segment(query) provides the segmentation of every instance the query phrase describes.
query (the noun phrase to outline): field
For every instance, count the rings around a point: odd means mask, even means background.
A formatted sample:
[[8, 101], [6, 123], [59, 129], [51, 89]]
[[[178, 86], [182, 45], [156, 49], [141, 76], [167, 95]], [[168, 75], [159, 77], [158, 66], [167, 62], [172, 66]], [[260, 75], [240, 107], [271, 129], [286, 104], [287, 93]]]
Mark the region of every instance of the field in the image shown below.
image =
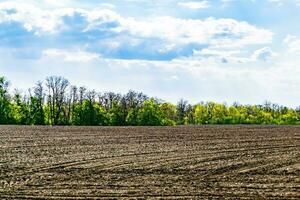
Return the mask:
[[300, 199], [300, 127], [286, 126], [221, 126], [153, 127], [41, 127], [19, 126], [0, 126], [0, 199], [56, 199], [139, 198], [145, 197], [167, 199], [189, 199], [194, 198], [211, 199]]

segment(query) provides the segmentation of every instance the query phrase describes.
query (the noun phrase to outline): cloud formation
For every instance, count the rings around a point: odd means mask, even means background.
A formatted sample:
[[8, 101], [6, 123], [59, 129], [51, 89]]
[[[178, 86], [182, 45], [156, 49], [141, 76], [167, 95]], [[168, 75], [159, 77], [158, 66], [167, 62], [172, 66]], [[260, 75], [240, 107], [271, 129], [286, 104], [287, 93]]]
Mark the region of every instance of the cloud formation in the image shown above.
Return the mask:
[[210, 7], [210, 5], [209, 1], [203, 0], [205, 1], [197, 1], [183, 2], [179, 2], [178, 5], [184, 8], [190, 9], [192, 10], [196, 10], [208, 8]]
[[298, 36], [291, 35], [287, 35], [285, 39], [284, 38], [284, 43], [287, 45], [288, 49], [289, 52], [296, 53], [300, 53], [300, 38], [296, 37]]
[[63, 61], [72, 62], [89, 62], [94, 60], [98, 60], [100, 57], [98, 54], [92, 53], [87, 52], [79, 50], [71, 50], [73, 51], [58, 49], [48, 49], [43, 51], [43, 56], [48, 58], [63, 59]]
[[[170, 60], [180, 57], [187, 57], [192, 55], [194, 50], [200, 50], [207, 47], [230, 48], [240, 48], [249, 45], [257, 45], [271, 43], [273, 34], [271, 31], [253, 26], [246, 22], [225, 18], [216, 19], [211, 17], [204, 19], [183, 19], [171, 17], [154, 17], [143, 19], [143, 20], [130, 17], [123, 17], [115, 11], [109, 9], [97, 8], [91, 10], [75, 8], [58, 8], [51, 10], [47, 10], [36, 7], [32, 5], [9, 2], [0, 3], [0, 27], [3, 33], [2, 45], [13, 46], [13, 42], [17, 45], [28, 42], [28, 46], [34, 43], [42, 43], [47, 48], [56, 48], [60, 45], [53, 46], [53, 43], [49, 44], [46, 42], [51, 40], [57, 43], [64, 42], [64, 49], [76, 45], [80, 48], [93, 53], [98, 53], [109, 58], [152, 60]], [[17, 42], [18, 39], [23, 40]]]
[[72, 0], [53, 1], [43, 0], [39, 1], [31, 0], [26, 1], [16, 0], [7, 1], [0, 0], [0, 74], [4, 75], [19, 87], [30, 87], [33, 82], [41, 80], [50, 75], [62, 75], [74, 82], [102, 91], [110, 90], [118, 92], [125, 92], [129, 89], [134, 89], [175, 102], [183, 97], [194, 102], [208, 100], [248, 103], [261, 103], [266, 100], [294, 106], [298, 105], [300, 97], [299, 78], [300, 31], [298, 24], [300, 16], [296, 0], [277, 1], [229, 0], [194, 1], [190, 0], [128, 0], [120, 1], [114, 0], [96, 1]]
[[254, 52], [252, 56], [253, 59], [255, 60], [266, 61], [274, 57], [275, 56], [277, 55], [272, 51], [270, 47], [265, 47], [260, 49], [259, 49]]

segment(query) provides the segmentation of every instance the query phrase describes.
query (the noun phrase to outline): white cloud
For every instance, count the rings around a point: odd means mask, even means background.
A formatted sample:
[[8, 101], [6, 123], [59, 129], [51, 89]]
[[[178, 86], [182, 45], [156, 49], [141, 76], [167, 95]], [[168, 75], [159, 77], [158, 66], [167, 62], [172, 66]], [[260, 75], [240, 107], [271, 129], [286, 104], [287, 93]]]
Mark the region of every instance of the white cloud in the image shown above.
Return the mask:
[[233, 19], [218, 19], [210, 18], [203, 20], [189, 20], [166, 17], [158, 17], [144, 21], [140, 21], [133, 19], [122, 19], [120, 29], [129, 31], [132, 35], [147, 37], [156, 37], [173, 43], [182, 44], [193, 43], [214, 45], [220, 47], [238, 47], [253, 44], [261, 44], [270, 43], [272, 40], [273, 33], [267, 30], [257, 28], [245, 22], [240, 22]]
[[[79, 48], [83, 49], [87, 46], [94, 51], [106, 55], [112, 56], [109, 51], [115, 52], [119, 49], [126, 51], [130, 48], [132, 55], [140, 55], [135, 52], [140, 53], [140, 48], [144, 48], [144, 53], [140, 57], [147, 59], [147, 55], [159, 57], [159, 55], [164, 54], [173, 53], [174, 57], [179, 57], [182, 55], [191, 56], [192, 51], [202, 49], [204, 45], [213, 48], [221, 48], [226, 49], [241, 48], [250, 45], [256, 45], [267, 44], [271, 42], [274, 34], [268, 30], [256, 27], [246, 22], [230, 19], [217, 19], [213, 18], [201, 19], [183, 19], [171, 17], [158, 17], [144, 18], [143, 20], [130, 17], [123, 17], [115, 11], [109, 9], [97, 8], [92, 9], [66, 8], [56, 8], [49, 10], [40, 8], [29, 4], [9, 2], [0, 3], [0, 22], [11, 21], [21, 23], [25, 29], [29, 32], [48, 37], [54, 36], [59, 39], [60, 34], [68, 33], [68, 39], [72, 41], [75, 46], [78, 41], [78, 37], [89, 38], [84, 46]], [[14, 9], [16, 12], [8, 13], [4, 11], [8, 9]], [[6, 37], [10, 37], [9, 33]], [[118, 51], [115, 55], [119, 55]]]
[[208, 8], [210, 7], [210, 3], [208, 1], [204, 0], [205, 1], [197, 1], [183, 2], [179, 2], [178, 5], [184, 8], [190, 9], [192, 10], [196, 10]]
[[[58, 33], [64, 30], [67, 26], [63, 20], [64, 17], [71, 17], [77, 14], [82, 16], [82, 18], [86, 20], [85, 28], [94, 27], [102, 23], [105, 23], [110, 21], [119, 20], [119, 15], [113, 11], [106, 9], [98, 9], [90, 10], [75, 8], [58, 8], [50, 10], [40, 8], [33, 5], [34, 4], [18, 3], [13, 1], [11, 2], [6, 2], [0, 3], [0, 22], [11, 21], [19, 22], [23, 24], [25, 28], [29, 31], [33, 31], [37, 34], [49, 34]], [[5, 12], [7, 10], [14, 10], [13, 14]], [[76, 19], [70, 23], [77, 23]]]
[[115, 5], [110, 3], [103, 3], [99, 5], [102, 7], [104, 7], [110, 9], [114, 9], [115, 7]]
[[[41, 30], [47, 32], [52, 32], [55, 28], [57, 23], [53, 16], [49, 11], [45, 10], [44, 11], [32, 5], [28, 4], [12, 2], [2, 2], [4, 3], [0, 3], [0, 7], [1, 19], [0, 23], [3, 22], [11, 22], [13, 21], [22, 23], [25, 29], [31, 32], [33, 29], [37, 29], [35, 31]], [[13, 11], [12, 13], [8, 13], [4, 11], [9, 10]]]
[[259, 49], [254, 52], [252, 56], [253, 59], [255, 60], [266, 61], [273, 57], [277, 56], [276, 55], [271, 49], [270, 47], [266, 47]]
[[[115, 22], [120, 24], [112, 30], [116, 32], [129, 32], [133, 35], [139, 37], [156, 37], [165, 40], [173, 41], [181, 43], [193, 43], [223, 45], [242, 45], [267, 43], [271, 41], [273, 33], [267, 30], [261, 29], [251, 25], [246, 22], [242, 22], [232, 19], [218, 19], [210, 18], [202, 20], [182, 19], [167, 17], [159, 17], [142, 20], [138, 20], [134, 18], [126, 18], [122, 17], [114, 11], [107, 9], [97, 9], [91, 10], [68, 8], [49, 10], [45, 10], [26, 4], [4, 3], [0, 3], [0, 11], [10, 8], [11, 9], [16, 9], [16, 13], [8, 14], [1, 12], [2, 16], [2, 21], [12, 21], [12, 20], [23, 23], [27, 30], [43, 31], [47, 33], [53, 33], [64, 29], [66, 25], [62, 19], [64, 16], [74, 16], [76, 13], [86, 20], [83, 31], [102, 28], [103, 29], [110, 29], [107, 27], [101, 27], [102, 24], [109, 22]], [[76, 24], [76, 21], [71, 22]]]
[[[202, 100], [211, 100], [232, 102], [237, 100], [243, 103], [259, 103], [268, 100], [288, 105], [298, 105], [300, 97], [300, 70], [299, 65], [300, 37], [290, 35], [285, 38], [285, 44], [289, 51], [281, 50], [275, 50], [280, 54], [275, 61], [266, 65], [263, 61], [271, 60], [276, 55], [271, 48], [266, 46], [277, 46], [272, 44], [273, 35], [271, 31], [256, 26], [249, 23], [233, 19], [211, 18], [192, 19], [169, 17], [125, 17], [114, 10], [112, 5], [98, 4], [99, 8], [65, 8], [69, 1], [49, 1], [47, 5], [51, 5], [38, 7], [39, 3], [31, 4], [13, 1], [0, 2], [0, 22], [15, 22], [31, 33], [35, 33], [37, 38], [43, 38], [48, 41], [44, 43], [38, 40], [28, 44], [23, 38], [19, 37], [28, 49], [20, 49], [9, 42], [4, 51], [0, 51], [3, 59], [0, 59], [0, 74], [3, 74], [19, 86], [34, 83], [31, 76], [40, 76], [37, 80], [53, 74], [62, 75], [77, 84], [78, 80], [90, 87], [100, 90], [109, 90], [125, 92], [129, 89], [135, 89], [175, 102], [179, 98], [183, 97], [196, 102]], [[167, 61], [147, 61], [147, 55], [170, 53], [173, 57]], [[24, 51], [32, 53], [30, 51], [38, 51], [35, 57], [28, 60], [12, 55]], [[128, 60], [117, 56], [123, 52], [133, 55], [144, 53], [140, 57], [129, 58], [134, 60]], [[1, 31], [1, 43], [14, 35], [8, 32], [6, 36], [4, 27]], [[158, 0], [144, 0], [143, 2], [159, 4]], [[189, 4], [190, 8], [196, 8], [195, 4]], [[142, 0], [130, 0], [138, 3]], [[169, 93], [175, 89], [177, 93]], [[221, 0], [225, 2], [234, 0]], [[183, 0], [179, 2], [188, 3]]]
[[[70, 62], [64, 60], [65, 53], [57, 52], [59, 50], [52, 50], [47, 52], [53, 56], [44, 56], [36, 61], [25, 62], [22, 60], [14, 60], [15, 66], [13, 65], [9, 68], [5, 68], [7, 65], [4, 60], [0, 60], [0, 72], [3, 74], [17, 86], [29, 87], [38, 80], [43, 80], [46, 76], [57, 74], [64, 76], [70, 80], [72, 84], [83, 85], [102, 92], [106, 91], [125, 92], [131, 89], [142, 91], [147, 94], [156, 96], [175, 103], [178, 99], [183, 97], [194, 103], [211, 100], [215, 101], [232, 103], [235, 101], [242, 103], [262, 103], [266, 100], [290, 106], [295, 106], [299, 105], [300, 92], [299, 88], [300, 82], [299, 75], [300, 77], [299, 59], [293, 60], [293, 64], [285, 61], [267, 67], [264, 63], [242, 63], [234, 65], [224, 66], [210, 60], [188, 60], [180, 59], [166, 62], [133, 60], [123, 60], [99, 58], [88, 64], [85, 63], [80, 60]], [[16, 72], [15, 69], [20, 66], [19, 62], [25, 65]], [[176, 87], [176, 92], [170, 93]], [[67, 50], [72, 52], [77, 50]], [[23, 77], [31, 77], [28, 79]]]
[[276, 3], [278, 6], [282, 6], [283, 4], [282, 0], [267, 0], [272, 3]]
[[43, 51], [43, 57], [52, 58], [62, 58], [62, 60], [69, 62], [88, 62], [96, 60], [97, 60], [101, 57], [98, 54], [92, 53], [87, 52], [79, 50], [70, 50], [52, 49], [48, 49]]
[[66, 6], [71, 3], [72, 0], [44, 0], [45, 3], [49, 5], [58, 7], [62, 7]]
[[223, 64], [229, 63], [231, 64], [236, 63], [234, 64], [239, 63], [237, 64], [249, 62], [252, 60], [241, 56], [242, 52], [238, 50], [230, 50], [207, 48], [209, 49], [203, 49], [199, 51], [195, 50], [194, 49], [193, 56], [189, 59], [196, 60], [210, 60], [219, 63], [225, 63]]
[[300, 51], [300, 38], [299, 38], [296, 36], [291, 35], [287, 35], [285, 39], [284, 38], [284, 43], [287, 45], [289, 52], [295, 53], [299, 53]]
[[269, 2], [274, 3], [275, 3], [279, 6], [281, 6], [287, 3], [291, 3], [297, 5], [295, 6], [300, 6], [300, 0], [268, 0]]

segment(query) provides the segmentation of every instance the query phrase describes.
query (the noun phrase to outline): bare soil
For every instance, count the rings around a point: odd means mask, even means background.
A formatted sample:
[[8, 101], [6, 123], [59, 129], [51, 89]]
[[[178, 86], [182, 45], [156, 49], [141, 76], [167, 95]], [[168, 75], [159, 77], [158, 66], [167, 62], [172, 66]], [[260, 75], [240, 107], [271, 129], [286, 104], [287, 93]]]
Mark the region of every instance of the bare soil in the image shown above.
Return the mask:
[[300, 199], [300, 127], [288, 126], [193, 126], [171, 127], [54, 127], [22, 126], [0, 126], [0, 199], [125, 199], [129, 198], [193, 199]]

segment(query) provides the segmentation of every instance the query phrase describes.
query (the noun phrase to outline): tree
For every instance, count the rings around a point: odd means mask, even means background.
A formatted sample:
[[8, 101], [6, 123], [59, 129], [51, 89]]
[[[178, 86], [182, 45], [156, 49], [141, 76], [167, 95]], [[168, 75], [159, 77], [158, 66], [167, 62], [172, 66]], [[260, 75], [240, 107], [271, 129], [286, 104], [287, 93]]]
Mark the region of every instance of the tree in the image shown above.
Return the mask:
[[160, 109], [160, 107], [157, 101], [156, 101], [152, 98], [149, 100], [144, 101], [144, 102], [141, 108], [138, 113], [138, 125], [155, 126], [159, 126], [163, 125], [163, 120], [162, 113]]
[[177, 116], [178, 114], [177, 124], [181, 125], [184, 124], [184, 120], [187, 109], [188, 102], [182, 99], [177, 103]]
[[240, 111], [239, 112], [238, 106], [230, 106], [228, 109], [228, 115], [226, 121], [227, 124], [240, 124], [242, 123]]
[[108, 92], [101, 94], [93, 90], [89, 90], [85, 87], [69, 86], [69, 81], [62, 77], [52, 76], [47, 78], [45, 84], [45, 90], [42, 82], [37, 82], [33, 88], [28, 90], [28, 94], [15, 90], [15, 94], [9, 95], [9, 83], [4, 77], [0, 77], [0, 124], [49, 125], [112, 125], [116, 126], [131, 125], [157, 125], [212, 124], [300, 124], [300, 108], [294, 109], [267, 102], [261, 105], [242, 105], [235, 103], [231, 106], [214, 102], [200, 103], [193, 106], [184, 100], [180, 100], [176, 105], [157, 99], [149, 98], [142, 93], [130, 90], [124, 95], [112, 92]]
[[113, 106], [113, 104], [117, 102], [118, 103], [119, 103], [121, 99], [121, 95], [116, 93], [111, 92], [107, 92], [102, 95], [99, 95], [99, 102], [106, 110], [110, 110]]
[[44, 125], [45, 123], [45, 118], [44, 105], [45, 97], [44, 90], [42, 82], [38, 81], [40, 82], [37, 82], [35, 87], [33, 88], [34, 92], [34, 96], [31, 96], [30, 99], [30, 104], [32, 116], [33, 116], [32, 123], [38, 125]]
[[176, 107], [176, 106], [170, 103], [163, 103], [160, 105], [160, 109], [162, 113], [163, 121], [163, 125], [167, 125], [171, 126], [176, 125], [177, 112]]
[[65, 103], [65, 96], [66, 90], [69, 84], [69, 81], [62, 77], [58, 76], [51, 76], [46, 79], [46, 85], [48, 89], [48, 96], [49, 116], [50, 124], [54, 125], [63, 124], [63, 120], [61, 120], [61, 116], [62, 116]]
[[96, 93], [94, 90], [90, 90], [92, 91], [88, 91], [86, 96], [87, 98], [86, 102], [87, 104], [87, 109], [85, 109], [87, 112], [83, 114], [85, 115], [87, 119], [84, 121], [90, 125], [97, 125], [96, 112], [94, 108]]
[[111, 109], [109, 109], [108, 113], [110, 125], [117, 126], [125, 125], [124, 124], [122, 112], [122, 109], [118, 101], [114, 100], [112, 103]]
[[11, 105], [10, 101], [10, 97], [8, 93], [9, 82], [4, 78], [6, 77], [0, 77], [0, 124], [5, 124], [12, 123], [12, 119], [10, 105]]
[[82, 115], [82, 119], [80, 119], [80, 125], [94, 125], [92, 126], [99, 125], [103, 125], [107, 124], [106, 112], [104, 108], [98, 103], [95, 102], [96, 94], [97, 93], [93, 90], [86, 92], [86, 98], [80, 106], [80, 111]]
[[123, 96], [120, 102], [124, 120], [125, 120], [125, 124], [130, 125], [137, 125], [137, 119], [138, 111], [141, 107], [142, 106], [144, 101], [148, 99], [148, 97], [142, 93], [140, 93], [130, 90], [127, 94]]
[[207, 118], [207, 114], [205, 105], [201, 104], [197, 104], [199, 105], [196, 105], [195, 110], [195, 123], [198, 124], [206, 124], [208, 123]]
[[15, 123], [21, 125], [29, 125], [33, 123], [32, 120], [32, 114], [34, 114], [30, 112], [30, 108], [29, 103], [26, 97], [25, 96], [22, 100], [22, 95], [20, 91], [16, 90], [15, 89], [15, 93], [13, 97], [13, 101], [11, 104], [12, 109], [12, 113]]
[[193, 106], [190, 104], [188, 104], [186, 108], [186, 112], [184, 120], [184, 124], [188, 125], [189, 124], [195, 124], [195, 115], [194, 117], [195, 110], [195, 106]]
[[227, 110], [226, 105], [222, 104], [220, 104], [214, 103], [214, 106], [212, 107], [211, 114], [212, 118], [211, 119], [211, 123], [214, 124], [224, 124], [226, 121], [227, 114]]
[[94, 103], [93, 107], [94, 107], [95, 116], [95, 120], [93, 125], [109, 125], [109, 120], [107, 114], [107, 113], [104, 107], [98, 103]]
[[295, 110], [289, 109], [288, 110], [285, 114], [284, 113], [281, 117], [280, 115], [280, 124], [297, 124], [298, 121], [299, 123], [299, 118], [297, 112]]

